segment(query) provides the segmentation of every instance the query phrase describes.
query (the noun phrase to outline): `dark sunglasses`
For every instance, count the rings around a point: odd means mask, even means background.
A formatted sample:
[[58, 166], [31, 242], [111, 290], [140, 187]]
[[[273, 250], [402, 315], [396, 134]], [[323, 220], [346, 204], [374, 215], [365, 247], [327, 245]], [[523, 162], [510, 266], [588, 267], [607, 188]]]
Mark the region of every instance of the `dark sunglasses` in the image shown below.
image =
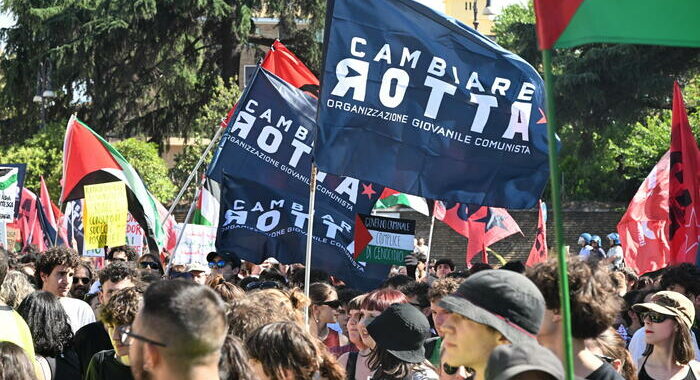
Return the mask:
[[158, 346], [167, 347], [167, 345], [163, 343], [135, 334], [131, 332], [131, 325], [126, 325], [124, 326], [120, 326], [118, 329], [121, 344], [125, 346], [130, 346], [132, 338]]
[[81, 284], [86, 285], [90, 282], [90, 279], [86, 277], [73, 277], [73, 284], [83, 283]]
[[224, 260], [220, 260], [218, 261], [214, 261], [208, 262], [208, 266], [213, 269], [214, 268], [223, 268], [228, 262]]
[[179, 278], [188, 279], [192, 279], [193, 277], [192, 273], [188, 272], [171, 272], [169, 276], [170, 279], [175, 279]]
[[142, 262], [138, 265], [142, 268], [148, 268], [156, 270], [160, 268], [160, 267], [157, 263], [153, 262]]
[[257, 281], [249, 283], [246, 286], [246, 291], [248, 291], [258, 289], [280, 289], [281, 287], [279, 283], [272, 281]]
[[651, 311], [642, 314], [642, 321], [646, 320], [648, 317], [651, 322], [656, 323], [661, 323], [673, 317], [668, 315], [664, 315], [656, 312]]
[[602, 355], [596, 355], [598, 358], [610, 364], [612, 364], [615, 359], [611, 357]]
[[315, 304], [318, 305], [324, 305], [328, 306], [333, 309], [337, 309], [341, 306], [341, 302], [338, 300], [331, 300], [333, 301], [329, 301], [318, 303]]

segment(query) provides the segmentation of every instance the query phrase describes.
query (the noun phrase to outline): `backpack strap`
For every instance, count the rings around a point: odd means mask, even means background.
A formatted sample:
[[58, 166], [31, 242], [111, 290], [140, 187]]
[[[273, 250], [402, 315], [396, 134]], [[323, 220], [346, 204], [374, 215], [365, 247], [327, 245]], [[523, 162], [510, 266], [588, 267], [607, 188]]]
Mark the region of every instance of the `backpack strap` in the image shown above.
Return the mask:
[[346, 369], [347, 379], [350, 380], [355, 380], [356, 368], [359, 352], [350, 352], [348, 358], [348, 360], [346, 364]]

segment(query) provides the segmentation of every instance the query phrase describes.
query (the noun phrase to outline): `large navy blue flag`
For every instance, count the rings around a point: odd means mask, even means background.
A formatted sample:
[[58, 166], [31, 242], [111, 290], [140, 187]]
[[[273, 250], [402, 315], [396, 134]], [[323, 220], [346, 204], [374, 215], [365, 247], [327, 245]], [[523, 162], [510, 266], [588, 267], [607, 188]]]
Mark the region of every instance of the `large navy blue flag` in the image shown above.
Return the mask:
[[[253, 181], [230, 176], [225, 172], [222, 193], [220, 221], [217, 233], [217, 250], [233, 250], [246, 260], [258, 263], [269, 257], [274, 257], [284, 263], [305, 263], [305, 254], [308, 223], [308, 195], [285, 191], [285, 189], [273, 189]], [[334, 205], [327, 202], [318, 202], [315, 207], [312, 255], [311, 268], [321, 269], [334, 275], [345, 281], [347, 285], [355, 289], [368, 290], [376, 288], [387, 277], [388, 265], [358, 263], [352, 257], [353, 237], [349, 232], [355, 221], [348, 213], [342, 212]]]
[[[242, 200], [253, 206], [258, 199], [265, 212], [272, 206], [269, 201], [283, 197], [301, 206], [301, 211], [292, 208], [290, 212], [307, 213], [311, 168], [311, 148], [317, 129], [315, 124], [316, 100], [259, 67], [238, 104], [236, 112], [229, 123], [206, 176], [222, 184], [221, 212], [219, 223], [219, 236], [216, 243], [217, 249], [233, 249], [242, 259], [258, 263], [267, 257], [274, 257], [284, 263], [304, 263], [306, 237], [298, 231], [273, 236], [269, 231], [244, 229], [224, 230], [230, 223], [231, 216], [238, 212], [235, 201]], [[355, 213], [368, 213], [383, 190], [381, 186], [351, 178], [319, 173], [317, 177], [316, 208], [323, 217], [315, 221], [312, 267], [325, 270], [354, 287], [361, 289], [376, 287], [381, 279], [385, 278], [389, 269], [387, 265], [372, 264], [362, 265], [352, 260]], [[301, 222], [288, 216], [278, 222], [279, 231], [286, 231]], [[223, 171], [258, 190], [249, 190], [226, 178]], [[251, 215], [261, 210], [248, 209]]]
[[328, 0], [324, 68], [318, 116], [319, 131], [314, 154], [318, 167], [326, 172], [374, 181], [403, 192], [440, 200], [515, 209], [535, 207], [548, 178], [547, 144], [543, 81], [529, 64], [462, 23], [411, 0]]

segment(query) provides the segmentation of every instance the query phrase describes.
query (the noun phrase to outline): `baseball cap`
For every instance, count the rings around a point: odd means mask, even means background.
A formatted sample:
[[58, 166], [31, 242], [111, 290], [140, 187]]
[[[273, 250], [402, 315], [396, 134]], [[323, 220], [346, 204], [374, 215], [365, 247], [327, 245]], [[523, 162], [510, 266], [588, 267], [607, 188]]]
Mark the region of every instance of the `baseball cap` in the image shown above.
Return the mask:
[[422, 363], [425, 359], [425, 352], [424, 343], [430, 334], [430, 325], [426, 317], [415, 307], [406, 303], [401, 304], [393, 304], [372, 321], [367, 327], [367, 331], [377, 344], [380, 347], [386, 350], [397, 358], [406, 362], [413, 363]]
[[438, 304], [451, 312], [459, 314], [475, 322], [492, 327], [500, 333], [513, 344], [534, 341], [539, 330], [544, 316], [545, 306], [545, 299], [535, 284], [523, 275], [512, 271], [496, 270], [484, 270], [468, 277], [452, 295], [444, 296]]
[[508, 380], [522, 373], [530, 371], [535, 371], [548, 374], [553, 378], [559, 380], [565, 379], [564, 370], [562, 364], [556, 355], [548, 349], [534, 342], [513, 345], [500, 345], [493, 350], [489, 358], [485, 373], [485, 380]]
[[633, 310], [637, 312], [654, 311], [660, 314], [678, 317], [688, 328], [692, 327], [695, 316], [695, 310], [693, 302], [683, 295], [677, 292], [669, 291], [661, 291], [654, 294], [650, 302], [632, 305]]
[[206, 265], [200, 263], [194, 262], [196, 263], [191, 263], [186, 266], [186, 272], [189, 272], [196, 271], [208, 273], [210, 272], [210, 268]]
[[208, 263], [209, 262], [213, 261], [216, 256], [219, 256], [225, 260], [231, 262], [232, 268], [241, 267], [241, 261], [239, 257], [233, 252], [220, 251], [218, 252], [213, 251], [208, 253], [206, 258]]

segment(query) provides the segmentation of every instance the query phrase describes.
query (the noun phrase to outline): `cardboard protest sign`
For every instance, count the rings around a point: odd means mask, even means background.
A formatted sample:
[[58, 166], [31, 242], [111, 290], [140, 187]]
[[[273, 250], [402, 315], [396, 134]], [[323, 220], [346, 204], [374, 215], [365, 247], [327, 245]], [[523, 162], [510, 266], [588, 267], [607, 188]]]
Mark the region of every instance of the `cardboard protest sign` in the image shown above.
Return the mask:
[[125, 244], [128, 206], [124, 182], [113, 182], [84, 186], [85, 196], [85, 203], [83, 219], [84, 225], [84, 249], [94, 249], [106, 246], [119, 246]]
[[[216, 251], [215, 245], [217, 230], [217, 226], [206, 226], [202, 225], [188, 224], [184, 234], [173, 258], [173, 265], [183, 265], [193, 263], [207, 263], [206, 257], [209, 252]], [[184, 224], [179, 222], [175, 228], [178, 237], [181, 232]]]
[[359, 214], [356, 219], [355, 230], [356, 253], [360, 253], [357, 257], [357, 261], [364, 262], [380, 263], [394, 265], [404, 265], [404, 257], [413, 252], [414, 247], [415, 225], [415, 220], [389, 218]]
[[127, 219], [126, 245], [132, 248], [140, 257], [143, 253], [143, 249], [144, 231], [140, 226], [137, 220], [129, 213]]

